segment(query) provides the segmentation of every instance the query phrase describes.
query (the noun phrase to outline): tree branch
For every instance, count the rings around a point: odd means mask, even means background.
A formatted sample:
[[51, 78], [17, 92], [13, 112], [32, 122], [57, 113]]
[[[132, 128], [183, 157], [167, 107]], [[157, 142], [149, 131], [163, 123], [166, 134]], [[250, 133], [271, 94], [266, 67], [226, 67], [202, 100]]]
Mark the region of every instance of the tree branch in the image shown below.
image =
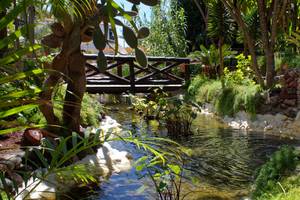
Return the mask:
[[201, 6], [197, 0], [193, 0], [196, 5], [196, 6], [200, 12], [201, 15], [205, 23], [205, 27], [207, 27], [207, 18]]

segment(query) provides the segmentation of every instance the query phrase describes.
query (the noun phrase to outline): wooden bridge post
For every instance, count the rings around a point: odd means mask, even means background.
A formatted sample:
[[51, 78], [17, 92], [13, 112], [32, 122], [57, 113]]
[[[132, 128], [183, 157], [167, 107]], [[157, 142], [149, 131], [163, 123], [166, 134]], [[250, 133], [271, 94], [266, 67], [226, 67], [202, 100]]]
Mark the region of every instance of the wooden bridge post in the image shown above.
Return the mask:
[[191, 80], [190, 79], [190, 65], [186, 63], [184, 64], [185, 72], [185, 81]]
[[122, 69], [122, 65], [121, 65], [117, 67], [117, 75], [121, 77], [123, 77]]
[[130, 90], [132, 94], [135, 94], [135, 77], [134, 64], [132, 60], [130, 63], [129, 61], [130, 75]]

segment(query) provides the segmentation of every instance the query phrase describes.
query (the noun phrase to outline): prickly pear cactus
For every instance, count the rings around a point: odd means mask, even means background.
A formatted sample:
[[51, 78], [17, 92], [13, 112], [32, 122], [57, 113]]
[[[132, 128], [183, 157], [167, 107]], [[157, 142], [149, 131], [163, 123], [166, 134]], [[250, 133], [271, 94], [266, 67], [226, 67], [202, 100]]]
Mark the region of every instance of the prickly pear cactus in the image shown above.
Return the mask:
[[[131, 11], [126, 11], [122, 8], [113, 0], [104, 0], [99, 4], [97, 5], [98, 11], [97, 15], [94, 19], [94, 27], [93, 40], [95, 47], [99, 50], [98, 59], [98, 67], [100, 71], [104, 71], [107, 67], [107, 63], [103, 51], [105, 49], [107, 42], [106, 38], [107, 38], [109, 23], [111, 27], [115, 37], [115, 53], [118, 54], [118, 39], [117, 34], [116, 25], [121, 26], [123, 31], [123, 36], [128, 46], [135, 50], [135, 54], [136, 60], [139, 65], [143, 67], [147, 67], [148, 63], [147, 58], [145, 54], [142, 50], [138, 48], [139, 40], [143, 39], [149, 36], [150, 33], [148, 27], [137, 28], [132, 18], [138, 14], [137, 6], [141, 3], [149, 6], [153, 6], [160, 2], [157, 0], [126, 0], [133, 4]], [[125, 25], [119, 18], [122, 17], [128, 21], [130, 25]], [[99, 26], [100, 22], [104, 24], [104, 30], [101, 30]]]

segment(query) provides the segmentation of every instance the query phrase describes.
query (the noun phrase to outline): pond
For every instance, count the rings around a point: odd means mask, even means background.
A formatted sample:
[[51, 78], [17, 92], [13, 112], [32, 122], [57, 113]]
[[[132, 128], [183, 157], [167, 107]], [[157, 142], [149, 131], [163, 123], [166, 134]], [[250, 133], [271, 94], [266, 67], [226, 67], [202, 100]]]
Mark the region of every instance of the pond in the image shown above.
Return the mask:
[[[198, 116], [193, 124], [193, 135], [175, 140], [192, 151], [192, 156], [188, 158], [185, 168], [191, 171], [190, 176], [199, 180], [198, 182], [190, 185], [182, 185], [189, 191], [195, 191], [184, 199], [198, 199], [207, 200], [212, 199], [216, 200], [221, 199], [245, 199], [249, 193], [250, 187], [253, 182], [256, 169], [260, 166], [267, 160], [269, 156], [281, 146], [286, 144], [298, 146], [300, 142], [286, 139], [282, 139], [272, 136], [268, 136], [258, 132], [247, 132], [239, 130], [234, 130], [227, 128], [211, 116]], [[146, 178], [140, 179], [133, 168], [130, 172], [120, 174], [111, 176], [109, 180], [103, 182], [100, 188], [88, 194], [85, 199], [118, 200], [138, 200], [155, 199], [155, 192], [151, 181]], [[141, 117], [130, 110], [128, 105], [123, 104], [108, 106], [110, 108], [109, 115], [121, 124], [123, 129], [132, 131], [133, 134], [145, 134], [167, 136], [167, 132], [163, 124], [154, 120], [147, 123]], [[113, 145], [119, 149], [129, 151], [135, 160], [144, 154], [138, 150], [132, 145], [116, 142]]]

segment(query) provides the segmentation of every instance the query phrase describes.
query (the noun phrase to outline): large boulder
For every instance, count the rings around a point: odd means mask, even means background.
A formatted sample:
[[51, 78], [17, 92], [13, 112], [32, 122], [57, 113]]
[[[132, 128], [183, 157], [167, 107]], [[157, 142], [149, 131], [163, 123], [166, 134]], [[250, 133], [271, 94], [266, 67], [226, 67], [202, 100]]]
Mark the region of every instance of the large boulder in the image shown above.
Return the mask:
[[[87, 169], [92, 177], [93, 177], [97, 180], [101, 177], [109, 177], [113, 173], [118, 173], [127, 171], [131, 169], [131, 156], [127, 152], [123, 151], [119, 151], [116, 149], [112, 148], [110, 144], [104, 143], [102, 147], [98, 149], [97, 153], [93, 155], [89, 155], [68, 167], [71, 169], [76, 166], [86, 166]], [[23, 185], [18, 191], [22, 191], [15, 200], [35, 199], [54, 200], [56, 199], [56, 194], [60, 193], [64, 194], [82, 184], [81, 180], [65, 177], [61, 177], [59, 174], [53, 173], [48, 174], [45, 178], [43, 175], [48, 173], [43, 170], [40, 170], [36, 172], [45, 179], [44, 180], [31, 178], [27, 184], [27, 186]]]

